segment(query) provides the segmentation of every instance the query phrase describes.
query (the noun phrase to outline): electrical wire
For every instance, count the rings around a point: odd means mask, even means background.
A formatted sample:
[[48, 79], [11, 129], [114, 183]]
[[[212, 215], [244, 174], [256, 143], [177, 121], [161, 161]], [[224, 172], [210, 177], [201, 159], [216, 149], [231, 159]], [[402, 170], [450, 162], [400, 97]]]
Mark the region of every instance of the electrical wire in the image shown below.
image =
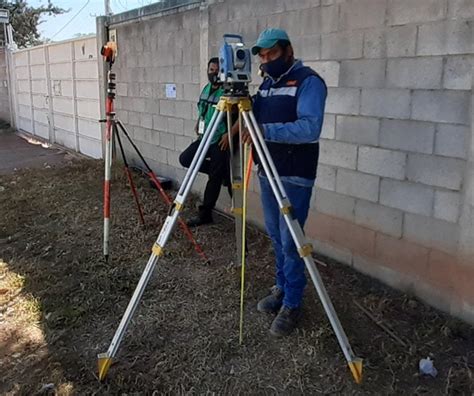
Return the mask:
[[61, 32], [77, 17], [85, 8], [88, 4], [89, 4], [90, 0], [87, 0], [86, 2], [81, 8], [66, 24], [57, 32], [50, 38], [51, 40], [57, 35]]

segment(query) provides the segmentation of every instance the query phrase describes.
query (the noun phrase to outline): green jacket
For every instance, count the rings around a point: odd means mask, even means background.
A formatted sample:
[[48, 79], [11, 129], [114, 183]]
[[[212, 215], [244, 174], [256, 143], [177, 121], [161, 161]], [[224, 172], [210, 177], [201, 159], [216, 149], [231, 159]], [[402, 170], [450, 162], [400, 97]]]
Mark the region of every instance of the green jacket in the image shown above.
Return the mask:
[[[218, 89], [211, 92], [212, 88], [211, 84], [209, 82], [203, 89], [200, 96], [198, 104], [198, 108], [199, 120], [203, 120], [205, 125], [205, 130], [206, 130], [210, 122], [215, 111], [215, 106], [218, 102], [220, 98], [224, 93], [223, 87], [221, 85]], [[213, 144], [219, 142], [221, 138], [227, 131], [227, 124], [226, 117], [224, 117], [224, 120], [220, 123], [216, 132], [211, 142]], [[199, 135], [199, 139], [201, 139], [203, 135]]]

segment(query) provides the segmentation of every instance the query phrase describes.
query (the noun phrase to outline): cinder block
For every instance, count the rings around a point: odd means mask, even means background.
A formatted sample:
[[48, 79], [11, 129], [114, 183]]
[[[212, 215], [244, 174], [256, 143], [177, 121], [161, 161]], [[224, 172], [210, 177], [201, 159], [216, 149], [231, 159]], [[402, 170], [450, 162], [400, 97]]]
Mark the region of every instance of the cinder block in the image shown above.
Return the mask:
[[448, 0], [448, 17], [455, 19], [470, 19], [474, 18], [474, 2], [471, 0]]
[[174, 71], [174, 79], [176, 82], [183, 83], [191, 83], [192, 81], [192, 66], [184, 65], [176, 65]]
[[468, 54], [474, 52], [473, 35], [473, 21], [460, 21], [445, 21], [433, 24], [423, 25], [419, 27], [417, 55], [434, 55], [457, 54]]
[[326, 111], [330, 113], [339, 114], [359, 114], [360, 98], [360, 90], [353, 88], [328, 88], [328, 94], [326, 102]]
[[303, 60], [307, 60], [312, 61], [321, 59], [321, 44], [320, 35], [311, 35], [307, 36], [301, 36], [291, 40], [294, 44], [296, 49], [296, 53], [298, 57], [302, 58]]
[[405, 178], [406, 154], [401, 152], [370, 147], [359, 146], [358, 165], [357, 170], [367, 173], [402, 180]]
[[363, 33], [360, 31], [351, 32], [333, 33], [326, 35], [322, 35], [321, 39], [322, 43], [322, 59], [327, 59], [331, 60], [360, 58], [362, 56], [363, 42]]
[[380, 146], [382, 147], [429, 154], [433, 152], [434, 139], [435, 129], [434, 124], [421, 122], [396, 120], [382, 120], [380, 132]]
[[336, 116], [333, 114], [325, 114], [324, 117], [323, 125], [321, 134], [321, 138], [328, 139], [334, 139], [335, 137], [335, 120]]
[[129, 114], [129, 124], [133, 126], [140, 126], [140, 113], [132, 111], [130, 111]]
[[315, 252], [322, 255], [330, 258], [337, 261], [337, 262], [342, 263], [347, 265], [351, 265], [352, 259], [352, 254], [351, 250], [339, 246], [337, 247], [330, 243], [317, 240], [311, 240]]
[[389, 25], [404, 25], [410, 23], [424, 22], [440, 20], [445, 18], [446, 0], [418, 0], [414, 1], [410, 0], [389, 0], [388, 6], [387, 17]]
[[340, 218], [352, 221], [354, 220], [354, 215], [355, 199], [346, 195], [342, 195], [335, 192], [322, 189], [316, 189], [313, 195], [313, 202], [312, 207], [316, 209], [319, 212]]
[[274, 21], [279, 24], [272, 24], [272, 26], [278, 26], [287, 31], [288, 35], [292, 37], [303, 35], [315, 35], [321, 33], [321, 8], [317, 6], [303, 10], [303, 12], [299, 11], [285, 12], [278, 15], [278, 21]]
[[128, 94], [127, 83], [119, 82], [118, 82], [116, 86], [116, 90], [117, 96], [127, 96]]
[[160, 100], [159, 103], [160, 110], [160, 114], [166, 116], [172, 116], [172, 117], [176, 116], [175, 101], [171, 100]]
[[336, 191], [343, 194], [358, 198], [365, 199], [370, 201], [377, 202], [379, 193], [379, 186], [380, 178], [376, 176], [365, 174], [358, 172], [341, 169], [338, 169], [336, 177]]
[[375, 118], [347, 116], [337, 116], [336, 123], [336, 134], [337, 140], [366, 145], [377, 145], [378, 141], [379, 127], [380, 121]]
[[413, 25], [404, 26], [394, 27], [387, 29], [385, 33], [386, 39], [386, 51], [387, 57], [402, 57], [415, 56], [416, 44], [417, 27]]
[[156, 130], [163, 131], [167, 131], [168, 129], [168, 118], [160, 115], [153, 115], [153, 129]]
[[196, 103], [199, 99], [201, 89], [199, 84], [186, 84], [184, 87], [183, 98], [184, 100]]
[[402, 233], [403, 213], [399, 210], [372, 203], [364, 200], [357, 200], [355, 207], [355, 222], [360, 225], [362, 225], [377, 231], [396, 237], [401, 237]]
[[383, 26], [385, 20], [386, 2], [378, 0], [360, 0], [358, 1], [346, 2], [340, 5], [340, 26], [341, 30], [352, 30], [372, 27]]
[[364, 31], [363, 46], [363, 54], [364, 58], [386, 58], [385, 29], [372, 29]]
[[175, 80], [174, 71], [174, 67], [172, 66], [162, 66], [164, 67], [159, 67], [157, 70], [157, 82], [162, 83], [173, 83]]
[[176, 101], [175, 108], [176, 112], [176, 116], [187, 119], [193, 119], [192, 109], [193, 105], [193, 103], [192, 102], [180, 101]]
[[470, 90], [472, 83], [472, 78], [474, 63], [474, 56], [455, 56], [447, 58], [444, 68], [443, 83], [443, 87], [449, 89]]
[[403, 234], [404, 238], [411, 240], [427, 247], [433, 247], [446, 252], [456, 252], [459, 234], [459, 228], [457, 224], [444, 221], [425, 216], [416, 215], [407, 213], [405, 214]]
[[325, 140], [321, 142], [320, 153], [320, 163], [339, 167], [352, 169], [356, 169], [357, 153], [357, 146], [352, 144], [340, 142], [329, 140]]
[[184, 135], [192, 138], [196, 138], [195, 125], [196, 127], [196, 120], [189, 120], [185, 119], [184, 122]]
[[329, 166], [324, 165], [319, 163], [317, 171], [316, 186], [326, 190], [335, 191], [336, 185], [336, 168]]
[[426, 215], [431, 215], [434, 198], [434, 192], [433, 188], [419, 184], [405, 182], [388, 179], [383, 179], [381, 182], [380, 197], [380, 203], [383, 205], [399, 209], [407, 212]]
[[175, 135], [173, 134], [168, 133], [164, 132], [160, 132], [160, 145], [161, 147], [166, 149], [173, 150], [175, 149]]
[[144, 112], [145, 110], [145, 99], [143, 98], [139, 98], [133, 97], [135, 98], [132, 98], [131, 106], [131, 110], [135, 112]]
[[321, 32], [326, 33], [337, 32], [339, 27], [339, 5], [335, 4], [337, 5], [333, 5], [321, 7]]
[[468, 158], [467, 157], [468, 140], [469, 128], [467, 127], [456, 125], [439, 124], [437, 128], [435, 144], [435, 153], [439, 155], [464, 159]]
[[313, 69], [324, 79], [327, 86], [330, 87], [339, 87], [339, 79], [340, 63], [333, 61], [316, 61], [314, 62], [305, 62], [305, 65]]
[[361, 114], [372, 116], [405, 119], [410, 117], [410, 90], [394, 89], [362, 89], [361, 104]]
[[396, 271], [397, 277], [405, 277], [401, 274], [409, 275], [410, 279], [414, 279], [413, 283], [416, 283], [420, 276], [426, 273], [428, 261], [429, 250], [426, 248], [405, 239], [401, 239], [378, 233], [376, 239], [375, 255], [379, 263]]
[[385, 83], [385, 60], [381, 59], [373, 59], [371, 60], [357, 60], [341, 61], [340, 79], [340, 86], [345, 87], [357, 87], [372, 88], [383, 87]]
[[151, 83], [139, 83], [139, 92], [138, 96], [141, 98], [149, 98], [153, 96], [153, 89], [152, 85], [149, 84]]
[[419, 154], [408, 154], [407, 175], [408, 180], [434, 186], [447, 188], [455, 190], [460, 190], [462, 183], [465, 166], [464, 160]]
[[184, 123], [183, 119], [179, 118], [169, 118], [168, 121], [168, 132], [173, 134], [180, 135], [184, 134]]
[[431, 57], [427, 58], [414, 58], [392, 59], [388, 60], [387, 69], [387, 87], [421, 89], [433, 89], [441, 87], [441, 82], [443, 66], [443, 61], [442, 57]]
[[412, 105], [412, 119], [448, 123], [455, 123], [469, 125], [470, 121], [470, 96], [469, 92], [457, 91], [427, 91], [421, 90], [413, 92]]
[[435, 190], [434, 213], [434, 217], [440, 219], [453, 223], [457, 223], [459, 219], [460, 207], [460, 193], [453, 192], [449, 191]]
[[146, 98], [145, 101], [145, 105], [144, 112], [151, 114], [159, 114], [159, 100], [154, 99], [150, 98]]
[[140, 116], [140, 126], [147, 129], [151, 129], [153, 126], [153, 119], [151, 114], [143, 113], [141, 113]]

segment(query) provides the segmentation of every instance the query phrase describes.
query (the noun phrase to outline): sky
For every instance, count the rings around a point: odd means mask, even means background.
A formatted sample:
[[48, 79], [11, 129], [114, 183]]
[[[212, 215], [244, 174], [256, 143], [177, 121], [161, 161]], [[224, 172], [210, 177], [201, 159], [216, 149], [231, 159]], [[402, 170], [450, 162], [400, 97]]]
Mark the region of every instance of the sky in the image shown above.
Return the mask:
[[[64, 9], [69, 9], [69, 12], [56, 16], [47, 16], [43, 17], [42, 22], [39, 26], [39, 30], [42, 38], [48, 38], [57, 41], [73, 38], [78, 34], [82, 34], [95, 33], [95, 17], [105, 13], [105, 4], [104, 0], [52, 0], [53, 4]], [[111, 7], [113, 13], [119, 13], [156, 2], [152, 0], [110, 0]], [[29, 0], [28, 4], [35, 6], [48, 3], [44, 0]], [[79, 15], [75, 16], [79, 11]]]

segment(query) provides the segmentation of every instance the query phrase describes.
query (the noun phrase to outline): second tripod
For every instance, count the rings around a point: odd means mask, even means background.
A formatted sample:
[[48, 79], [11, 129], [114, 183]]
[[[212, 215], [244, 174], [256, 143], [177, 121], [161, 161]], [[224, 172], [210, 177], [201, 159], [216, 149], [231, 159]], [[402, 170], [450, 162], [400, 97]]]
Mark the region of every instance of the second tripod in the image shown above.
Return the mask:
[[[117, 141], [123, 161], [125, 171], [134, 199], [136, 203], [141, 223], [144, 224], [144, 219], [143, 212], [133, 180], [130, 168], [120, 136], [122, 134], [127, 140], [144, 166], [146, 175], [149, 177], [152, 183], [158, 190], [164, 201], [167, 205], [171, 205], [172, 201], [169, 195], [167, 194], [158, 178], [151, 168], [130, 136], [122, 122], [116, 118], [114, 107], [116, 81], [116, 75], [112, 71], [112, 61], [109, 64], [107, 87], [106, 112], [106, 119], [99, 121], [106, 123], [105, 146], [105, 167], [104, 190], [104, 203], [103, 252], [106, 260], [108, 260], [109, 254], [110, 218], [110, 206], [111, 198], [110, 189], [111, 185], [112, 147], [114, 139]], [[180, 219], [179, 224], [189, 241], [193, 244], [196, 251], [202, 258], [207, 263], [209, 260], [202, 249], [193, 236], [190, 230], [183, 220]]]

